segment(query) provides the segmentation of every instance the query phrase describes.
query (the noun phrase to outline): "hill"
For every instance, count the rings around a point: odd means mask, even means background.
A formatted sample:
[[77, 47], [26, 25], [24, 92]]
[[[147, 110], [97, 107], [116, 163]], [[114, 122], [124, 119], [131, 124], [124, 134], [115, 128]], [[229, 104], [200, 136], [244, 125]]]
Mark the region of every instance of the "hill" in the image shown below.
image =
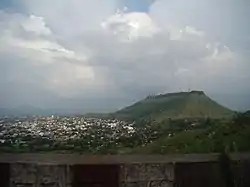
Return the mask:
[[159, 122], [166, 120], [170, 118], [173, 119], [208, 118], [225, 118], [233, 115], [233, 111], [219, 104], [211, 99], [202, 91], [193, 91], [189, 92], [184, 92], [163, 94], [154, 96], [149, 96], [143, 100], [140, 101], [130, 106], [116, 112], [112, 115], [118, 119], [131, 120], [150, 119]]
[[128, 150], [128, 153], [135, 154], [156, 154], [179, 153], [202, 153], [221, 152], [225, 150], [232, 152], [249, 152], [250, 148], [249, 140], [250, 132], [250, 111], [243, 113], [237, 113], [229, 120], [209, 120], [205, 121], [201, 124], [195, 128], [189, 127], [187, 126], [182, 128], [177, 131], [173, 131], [172, 129], [168, 129], [164, 132], [163, 132], [161, 137], [150, 143], [146, 145], [136, 147], [132, 149]]

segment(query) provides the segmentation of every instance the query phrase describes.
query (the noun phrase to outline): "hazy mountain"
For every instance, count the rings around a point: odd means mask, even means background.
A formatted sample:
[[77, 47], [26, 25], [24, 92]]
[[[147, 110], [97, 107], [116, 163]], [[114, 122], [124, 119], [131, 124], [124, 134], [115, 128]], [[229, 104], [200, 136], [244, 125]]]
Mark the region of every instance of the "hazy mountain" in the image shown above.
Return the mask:
[[21, 106], [14, 108], [8, 109], [10, 108], [0, 108], [0, 116], [11, 116], [15, 117], [24, 116], [41, 115], [48, 115], [52, 114], [49, 110], [45, 110], [31, 106], [27, 105], [28, 106]]

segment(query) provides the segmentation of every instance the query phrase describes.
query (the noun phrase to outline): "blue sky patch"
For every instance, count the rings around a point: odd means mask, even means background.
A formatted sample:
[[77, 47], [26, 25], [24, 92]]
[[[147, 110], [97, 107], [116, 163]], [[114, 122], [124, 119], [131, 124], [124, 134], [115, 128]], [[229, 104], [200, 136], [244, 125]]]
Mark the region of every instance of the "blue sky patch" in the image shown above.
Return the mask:
[[119, 8], [125, 7], [125, 6], [127, 7], [129, 12], [148, 12], [149, 10], [150, 5], [153, 0], [120, 0], [119, 4]]

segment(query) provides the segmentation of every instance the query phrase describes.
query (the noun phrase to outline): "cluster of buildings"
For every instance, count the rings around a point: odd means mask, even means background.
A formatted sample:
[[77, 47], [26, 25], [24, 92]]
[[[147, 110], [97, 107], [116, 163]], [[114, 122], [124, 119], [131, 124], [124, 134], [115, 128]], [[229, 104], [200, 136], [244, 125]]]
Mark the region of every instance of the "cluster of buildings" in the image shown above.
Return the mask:
[[92, 142], [99, 141], [107, 141], [111, 142], [121, 138], [125, 138], [133, 136], [135, 132], [135, 128], [133, 123], [129, 124], [123, 121], [115, 120], [108, 120], [92, 118], [79, 117], [73, 116], [69, 117], [52, 116], [48, 117], [39, 117], [27, 118], [5, 119], [0, 119], [0, 144], [23, 144], [36, 140], [44, 140], [58, 142], [64, 142], [75, 141], [81, 139], [87, 139]]

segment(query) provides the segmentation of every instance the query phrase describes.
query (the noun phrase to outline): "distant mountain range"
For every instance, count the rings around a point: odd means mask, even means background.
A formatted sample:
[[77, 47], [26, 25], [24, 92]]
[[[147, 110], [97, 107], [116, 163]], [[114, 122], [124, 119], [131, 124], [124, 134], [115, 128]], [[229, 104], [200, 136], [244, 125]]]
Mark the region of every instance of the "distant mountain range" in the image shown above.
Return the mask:
[[14, 108], [0, 108], [0, 117], [8, 116], [9, 117], [16, 117], [33, 116], [42, 116], [59, 115], [63, 115], [61, 116], [68, 115], [75, 115], [82, 114], [81, 112], [69, 111], [71, 110], [57, 108], [53, 109], [43, 109], [36, 107], [30, 106], [24, 105], [26, 106], [21, 106]]
[[110, 115], [116, 118], [123, 119], [133, 120], [144, 119], [152, 119], [159, 122], [171, 118], [177, 119], [184, 118], [225, 118], [233, 115], [233, 111], [219, 104], [211, 99], [202, 91], [189, 91], [191, 92], [186, 92], [172, 93], [150, 96], [134, 104], [116, 112]]
[[[207, 117], [212, 118], [219, 118], [231, 116], [233, 113], [233, 111], [221, 105], [214, 101], [210, 98], [202, 91], [192, 91], [188, 92], [168, 93], [167, 94], [155, 95], [149, 96], [142, 100], [137, 102], [134, 104], [118, 111], [113, 113], [105, 114], [88, 114], [84, 116], [107, 118], [115, 118], [125, 120], [152, 119], [160, 122], [161, 121], [169, 118], [173, 118], [177, 119], [182, 118], [203, 118]], [[0, 116], [21, 116], [44, 115], [64, 115], [77, 114], [65, 110], [52, 109], [46, 110], [30, 106], [19, 106], [21, 107], [10, 109], [0, 108]], [[81, 114], [80, 111], [78, 114]]]
[[8, 116], [17, 117], [24, 116], [41, 115], [49, 115], [50, 113], [49, 111], [34, 107], [30, 106], [20, 106], [20, 107], [8, 109], [4, 108], [0, 108], [0, 116]]

